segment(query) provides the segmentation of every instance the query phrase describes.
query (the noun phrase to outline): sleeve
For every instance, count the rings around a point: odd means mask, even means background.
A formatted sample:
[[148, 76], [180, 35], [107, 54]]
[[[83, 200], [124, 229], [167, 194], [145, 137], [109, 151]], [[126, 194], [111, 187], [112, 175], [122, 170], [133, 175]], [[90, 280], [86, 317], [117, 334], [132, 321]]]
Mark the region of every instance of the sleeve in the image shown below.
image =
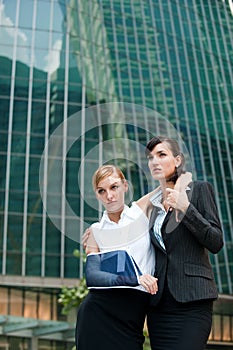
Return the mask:
[[97, 287], [101, 288], [123, 286], [135, 286], [139, 285], [138, 277], [141, 271], [137, 271], [134, 261], [127, 255], [126, 251], [113, 251], [108, 253], [92, 254], [87, 256], [86, 267], [86, 271], [85, 269], [87, 288], [93, 288]]
[[197, 199], [197, 204], [195, 207], [191, 200], [191, 202], [183, 218], [182, 222], [196, 238], [199, 242], [211, 252], [215, 254], [219, 252], [223, 245], [223, 235], [215, 201], [214, 195], [213, 188], [211, 184], [207, 182], [201, 182], [195, 190], [196, 191], [195, 195]]

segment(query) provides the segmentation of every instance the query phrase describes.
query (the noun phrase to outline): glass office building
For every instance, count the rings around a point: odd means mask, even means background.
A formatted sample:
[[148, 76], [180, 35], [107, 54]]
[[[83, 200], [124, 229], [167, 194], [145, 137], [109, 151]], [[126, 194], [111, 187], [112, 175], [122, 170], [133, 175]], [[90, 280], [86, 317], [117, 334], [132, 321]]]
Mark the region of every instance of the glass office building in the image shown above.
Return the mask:
[[[170, 125], [181, 135], [190, 157], [196, 178], [210, 181], [214, 187], [226, 244], [218, 255], [210, 256], [221, 297], [216, 304], [213, 326], [208, 345], [208, 349], [233, 348], [233, 232], [232, 222], [233, 202], [233, 171], [232, 167], [233, 129], [233, 15], [232, 2], [222, 0], [190, 1], [119, 0], [0, 0], [0, 270], [0, 349], [71, 349], [73, 345], [74, 325], [62, 315], [57, 299], [61, 285], [73, 286], [84, 273], [83, 261], [73, 256], [74, 249], [79, 249], [80, 236], [87, 224], [97, 220], [99, 213], [95, 206], [90, 184], [91, 172], [104, 160], [113, 159], [121, 164], [134, 186], [135, 199], [146, 191], [150, 185], [138, 169], [145, 169], [138, 151], [132, 158], [128, 153], [134, 147], [144, 145], [153, 131], [165, 131], [162, 127], [151, 128], [157, 114], [164, 118], [167, 133]], [[54, 136], [59, 140], [55, 147], [45, 148]], [[56, 165], [62, 169], [60, 179], [56, 180]], [[125, 121], [118, 117], [119, 113], [128, 115]], [[103, 144], [106, 154], [100, 150]]]

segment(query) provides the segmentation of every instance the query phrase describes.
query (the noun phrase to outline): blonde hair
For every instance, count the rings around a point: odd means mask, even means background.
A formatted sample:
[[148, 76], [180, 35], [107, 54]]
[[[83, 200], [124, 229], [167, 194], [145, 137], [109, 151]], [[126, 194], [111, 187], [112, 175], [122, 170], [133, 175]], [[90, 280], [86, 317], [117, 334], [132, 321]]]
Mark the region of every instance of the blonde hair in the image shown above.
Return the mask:
[[96, 170], [92, 178], [92, 183], [94, 191], [95, 191], [98, 186], [99, 183], [103, 180], [110, 176], [114, 173], [116, 173], [123, 182], [126, 180], [124, 175], [122, 171], [116, 166], [112, 165], [102, 165]]

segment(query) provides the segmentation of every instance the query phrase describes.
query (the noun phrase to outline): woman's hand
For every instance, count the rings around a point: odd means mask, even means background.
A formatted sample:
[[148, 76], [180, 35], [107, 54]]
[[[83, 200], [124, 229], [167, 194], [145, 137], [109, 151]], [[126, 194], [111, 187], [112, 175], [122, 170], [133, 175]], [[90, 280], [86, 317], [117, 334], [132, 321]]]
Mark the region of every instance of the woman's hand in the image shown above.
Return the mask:
[[157, 283], [158, 279], [148, 274], [144, 274], [139, 277], [140, 283], [147, 291], [148, 292], [153, 295], [157, 293], [158, 289], [158, 287]]
[[185, 213], [190, 203], [189, 202], [188, 197], [185, 190], [178, 191], [174, 189], [168, 188], [166, 188], [167, 197], [166, 198], [166, 205], [170, 208], [178, 210], [182, 212], [183, 213]]
[[99, 248], [96, 242], [91, 229], [90, 227], [88, 228], [87, 228], [82, 237], [82, 241], [80, 242], [83, 244], [83, 248], [85, 249], [86, 254], [95, 253], [95, 252], [99, 252]]
[[192, 182], [192, 174], [191, 172], [187, 172], [182, 174], [178, 177], [178, 178], [175, 184], [174, 189], [178, 190], [176, 191], [181, 191], [186, 189], [189, 183]]
[[189, 183], [192, 182], [192, 173], [188, 172], [187, 172], [183, 174], [178, 178], [174, 187], [174, 189], [168, 188], [166, 190], [167, 194], [165, 203], [167, 207], [171, 209], [169, 210], [175, 209], [176, 219], [177, 223], [178, 222], [180, 221], [179, 216], [179, 211], [183, 213], [185, 213], [189, 205], [190, 204], [186, 193], [186, 189]]
[[82, 244], [85, 250], [87, 243], [87, 241], [88, 239], [92, 231], [91, 232], [91, 227], [90, 227], [86, 229], [82, 236], [81, 244]]

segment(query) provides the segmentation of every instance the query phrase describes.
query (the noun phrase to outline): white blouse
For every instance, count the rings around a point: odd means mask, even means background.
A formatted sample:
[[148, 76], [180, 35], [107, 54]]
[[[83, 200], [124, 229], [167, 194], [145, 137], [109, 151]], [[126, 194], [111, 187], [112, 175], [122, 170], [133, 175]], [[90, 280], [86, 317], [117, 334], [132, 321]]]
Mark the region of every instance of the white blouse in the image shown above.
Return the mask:
[[[155, 254], [153, 246], [152, 246], [149, 234], [149, 221], [147, 217], [138, 205], [134, 201], [131, 207], [125, 206], [118, 223], [112, 222], [105, 211], [100, 221], [92, 225], [93, 234], [101, 252], [122, 249], [126, 250], [134, 259], [143, 274], [147, 274], [154, 275], [155, 267]], [[141, 285], [136, 287], [128, 287], [131, 288], [136, 288], [140, 290], [146, 291]]]

